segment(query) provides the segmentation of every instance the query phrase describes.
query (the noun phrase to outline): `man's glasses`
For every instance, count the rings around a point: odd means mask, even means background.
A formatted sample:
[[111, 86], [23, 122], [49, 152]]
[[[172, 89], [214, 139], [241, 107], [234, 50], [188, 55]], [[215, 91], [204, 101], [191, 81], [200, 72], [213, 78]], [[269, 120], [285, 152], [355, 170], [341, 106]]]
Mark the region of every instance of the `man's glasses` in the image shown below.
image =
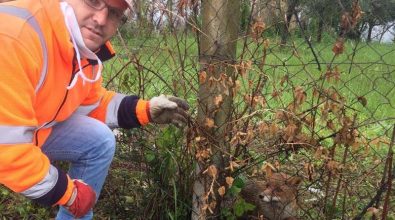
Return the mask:
[[92, 8], [97, 10], [101, 10], [107, 7], [108, 11], [108, 19], [118, 24], [125, 23], [126, 21], [126, 17], [123, 10], [113, 7], [109, 5], [105, 2], [102, 0], [83, 0], [85, 4]]

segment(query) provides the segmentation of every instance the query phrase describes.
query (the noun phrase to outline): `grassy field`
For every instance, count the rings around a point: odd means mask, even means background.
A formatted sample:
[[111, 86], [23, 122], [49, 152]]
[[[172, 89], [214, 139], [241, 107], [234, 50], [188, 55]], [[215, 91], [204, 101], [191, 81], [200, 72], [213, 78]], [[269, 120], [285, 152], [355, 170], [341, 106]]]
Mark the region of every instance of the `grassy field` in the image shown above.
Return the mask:
[[[293, 86], [304, 86], [307, 93], [313, 88], [333, 87], [346, 97], [349, 105], [364, 114], [366, 118], [373, 118], [379, 120], [389, 118], [395, 119], [395, 44], [383, 44], [350, 41], [345, 42], [344, 53], [334, 58], [332, 48], [335, 42], [334, 38], [326, 37], [324, 43], [312, 43], [313, 48], [316, 58], [313, 54], [312, 50], [303, 39], [295, 38], [284, 47], [279, 46], [279, 38], [268, 38], [268, 45], [265, 65], [261, 66], [264, 46], [253, 41], [240, 38], [237, 51], [238, 61], [241, 56], [245, 62], [249, 60], [253, 63], [248, 79], [255, 83], [262, 74], [267, 78], [267, 84], [262, 92], [267, 96], [277, 87], [286, 74]], [[169, 37], [154, 37], [142, 39], [134, 38], [127, 42], [129, 48], [132, 48], [132, 53], [136, 55], [143, 66], [152, 71], [142, 70], [143, 74], [146, 78], [145, 88], [148, 95], [166, 91], [177, 91], [179, 95], [185, 95], [176, 86], [180, 83], [184, 83], [184, 87], [197, 89], [199, 65], [197, 42], [192, 36], [176, 39]], [[340, 78], [337, 83], [329, 83], [321, 79], [329, 67], [338, 69]], [[128, 75], [127, 80], [136, 79], [135, 71], [131, 70]], [[122, 55], [126, 51], [120, 46], [118, 50]], [[361, 105], [361, 99], [367, 100], [365, 106]], [[154, 72], [161, 77], [163, 81], [151, 73]], [[129, 85], [130, 87], [135, 89], [136, 85]], [[189, 96], [194, 96], [197, 94], [192, 92]], [[123, 62], [127, 61], [128, 57], [124, 57]], [[154, 86], [148, 84], [153, 81]], [[162, 81], [168, 82], [166, 86]], [[247, 85], [246, 81], [242, 85]]]
[[[388, 45], [359, 43], [349, 41], [346, 43], [344, 53], [334, 59], [332, 50], [333, 42], [330, 42], [313, 45], [319, 62], [322, 66], [320, 71], [311, 50], [305, 43], [299, 42], [294, 43], [297, 50], [297, 55], [294, 55], [291, 50], [274, 49], [268, 56], [267, 61], [268, 68], [267, 69], [268, 75], [273, 77], [272, 81], [280, 81], [285, 74], [293, 75], [292, 80], [295, 85], [311, 85], [311, 83], [317, 81], [328, 69], [328, 65], [333, 68], [337, 67], [340, 73], [340, 78], [339, 82], [332, 85], [346, 97], [351, 106], [365, 113], [369, 117], [373, 116], [378, 119], [390, 117], [395, 118], [395, 61], [393, 58], [395, 54], [395, 46], [392, 44]], [[365, 108], [358, 102], [358, 97], [364, 97], [367, 101]]]

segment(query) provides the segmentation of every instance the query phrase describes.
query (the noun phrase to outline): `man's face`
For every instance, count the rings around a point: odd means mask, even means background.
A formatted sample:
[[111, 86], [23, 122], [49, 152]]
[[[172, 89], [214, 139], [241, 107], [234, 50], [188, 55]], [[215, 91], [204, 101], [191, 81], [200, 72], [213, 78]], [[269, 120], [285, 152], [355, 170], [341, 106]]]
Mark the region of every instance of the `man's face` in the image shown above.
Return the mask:
[[96, 51], [98, 49], [108, 40], [115, 34], [118, 27], [121, 23], [120, 17], [127, 8], [127, 5], [124, 0], [64, 0], [71, 5], [74, 10], [85, 45], [92, 51]]

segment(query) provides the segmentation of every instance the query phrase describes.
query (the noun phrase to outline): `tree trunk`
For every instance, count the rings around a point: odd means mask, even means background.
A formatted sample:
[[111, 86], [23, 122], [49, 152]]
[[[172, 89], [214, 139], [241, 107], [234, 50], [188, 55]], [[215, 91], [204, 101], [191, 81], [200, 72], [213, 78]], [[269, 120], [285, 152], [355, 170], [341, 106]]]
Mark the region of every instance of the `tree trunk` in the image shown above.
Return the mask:
[[365, 41], [370, 42], [372, 41], [372, 35], [373, 27], [374, 27], [373, 23], [371, 23], [369, 22], [368, 24], [369, 28], [368, 26], [368, 31], [367, 40]]
[[322, 39], [322, 35], [324, 27], [324, 21], [321, 17], [319, 20], [317, 32], [317, 42], [320, 43], [321, 43]]
[[142, 3], [141, 1], [143, 0], [135, 0], [133, 5], [134, 7], [137, 22], [139, 22], [140, 26], [141, 28], [142, 26], [143, 19], [142, 12]]
[[286, 45], [288, 38], [289, 33], [289, 29], [291, 22], [292, 16], [295, 15], [296, 15], [296, 7], [298, 3], [298, 0], [288, 0], [287, 8], [286, 13], [285, 19], [282, 32], [281, 35], [281, 45]]
[[[134, 13], [136, 17], [136, 22], [139, 28], [140, 26], [141, 30], [144, 30], [146, 28], [152, 28], [154, 22], [149, 23], [148, 18], [146, 12], [144, 12], [146, 8], [146, 1], [144, 0], [134, 0], [133, 6], [134, 8]], [[146, 26], [149, 25], [148, 27]]]
[[170, 32], [170, 33], [174, 33], [175, 19], [175, 17], [172, 12], [173, 12], [174, 8], [173, 0], [167, 0], [167, 9], [168, 25]]
[[197, 158], [196, 175], [196, 179], [194, 185], [193, 206], [192, 219], [199, 220], [218, 217], [220, 213], [221, 197], [218, 193], [219, 186], [225, 186], [225, 166], [228, 166], [228, 159], [223, 152], [229, 152], [230, 128], [228, 124], [231, 120], [231, 114], [233, 97], [231, 85], [234, 80], [234, 67], [236, 56], [236, 49], [240, 19], [240, 1], [236, 0], [202, 0], [202, 30], [200, 44], [200, 61], [202, 72], [199, 74], [207, 74], [207, 77], [200, 77], [198, 118], [197, 119], [201, 129], [196, 135], [199, 137], [203, 137], [206, 142], [200, 142], [196, 143], [196, 149], [197, 153], [210, 152], [208, 158]]

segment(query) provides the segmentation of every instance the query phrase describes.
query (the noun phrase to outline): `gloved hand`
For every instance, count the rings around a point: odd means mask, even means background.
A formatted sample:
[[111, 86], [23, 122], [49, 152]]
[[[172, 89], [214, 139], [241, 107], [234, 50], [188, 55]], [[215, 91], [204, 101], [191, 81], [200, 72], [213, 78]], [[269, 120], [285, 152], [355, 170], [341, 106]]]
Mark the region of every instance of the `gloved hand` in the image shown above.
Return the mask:
[[183, 99], [171, 96], [160, 95], [160, 96], [152, 98], [149, 102], [149, 108], [150, 118], [152, 122], [159, 124], [166, 124], [171, 123], [179, 127], [183, 124], [187, 123], [188, 115], [186, 111], [188, 111], [189, 107], [188, 103]]
[[96, 194], [92, 188], [81, 180], [73, 180], [75, 188], [74, 187], [72, 195], [71, 197], [65, 206], [66, 209], [77, 218], [83, 217], [85, 215], [91, 210], [95, 203], [96, 199]]

